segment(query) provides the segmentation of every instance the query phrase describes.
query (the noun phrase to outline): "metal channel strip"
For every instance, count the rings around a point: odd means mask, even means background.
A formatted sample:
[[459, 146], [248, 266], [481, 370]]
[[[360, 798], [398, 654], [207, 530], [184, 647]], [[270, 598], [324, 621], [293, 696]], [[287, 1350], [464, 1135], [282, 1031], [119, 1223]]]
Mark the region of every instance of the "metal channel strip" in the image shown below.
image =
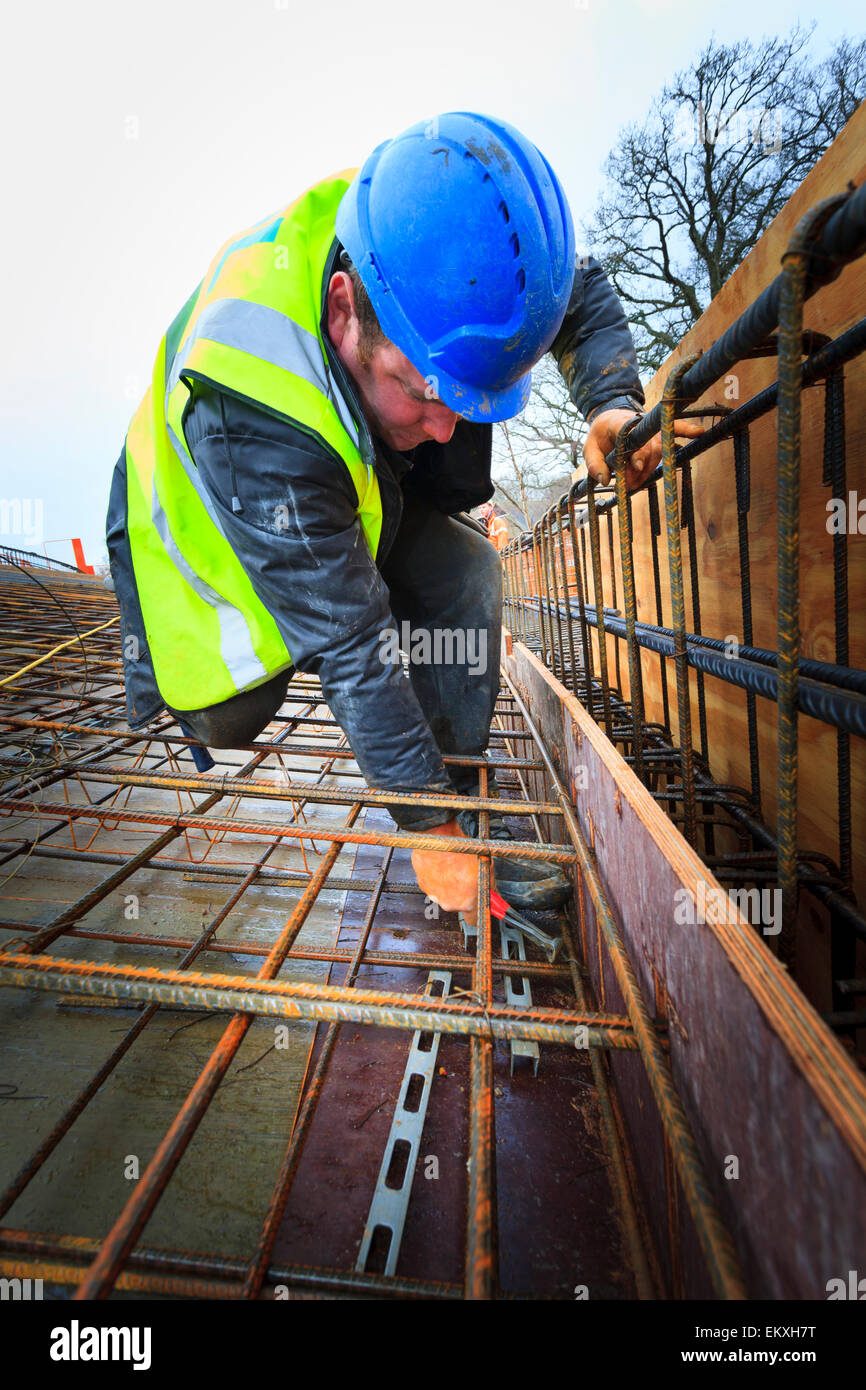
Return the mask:
[[[500, 927], [501, 952], [503, 960], [527, 960], [523, 934], [503, 924]], [[526, 1057], [533, 1063], [533, 1074], [537, 1077], [540, 1055], [539, 1044], [535, 1041], [511, 1037], [510, 1042], [510, 1072], [514, 1074], [515, 1058]], [[509, 1006], [520, 1008], [532, 1008], [532, 999], [529, 978], [520, 976], [520, 990], [515, 989], [515, 978], [505, 975], [505, 989], [506, 1001]]]
[[[527, 960], [523, 933], [501, 921], [500, 928], [501, 957], [505, 961], [513, 959]], [[529, 1040], [510, 1037], [510, 1072], [514, 1074], [515, 1058], [527, 1057], [533, 1063], [533, 1074], [537, 1077], [540, 1054], [539, 1043]], [[517, 1008], [532, 1008], [532, 999], [529, 978], [520, 976], [521, 989], [515, 989], [514, 977], [505, 976], [505, 994], [508, 1005]], [[468, 951], [470, 941], [477, 940], [477, 927], [467, 923], [463, 915], [459, 913], [458, 918], [463, 933], [464, 949]]]
[[[441, 1035], [427, 1033], [428, 1047], [420, 1046], [425, 1035], [421, 1030], [414, 1032], [407, 1063], [392, 1123], [355, 1267], [357, 1272], [365, 1272], [374, 1234], [380, 1227], [390, 1232], [390, 1242], [383, 1274], [395, 1275], [402, 1237], [435, 1068]], [[428, 975], [425, 996], [448, 997], [452, 977], [450, 972], [433, 970]], [[396, 1187], [388, 1184], [388, 1177], [398, 1143], [408, 1143], [409, 1150], [400, 1184]], [[411, 1084], [415, 1078], [422, 1078], [423, 1084], [416, 1108], [412, 1111], [405, 1107]], [[434, 988], [441, 983], [441, 991]]]

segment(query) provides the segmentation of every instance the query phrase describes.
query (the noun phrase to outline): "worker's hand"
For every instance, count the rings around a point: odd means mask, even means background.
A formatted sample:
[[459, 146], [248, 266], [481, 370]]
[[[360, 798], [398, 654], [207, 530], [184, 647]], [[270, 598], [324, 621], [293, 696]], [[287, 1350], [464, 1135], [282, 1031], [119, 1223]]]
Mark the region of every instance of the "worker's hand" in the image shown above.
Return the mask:
[[[475, 855], [445, 851], [415, 850], [412, 855], [412, 865], [421, 890], [445, 911], [460, 911], [470, 925], [476, 925], [477, 918], [478, 859]], [[424, 831], [425, 834], [467, 838], [455, 818], [440, 825]]]
[[[599, 484], [607, 484], [610, 480], [610, 471], [605, 462], [605, 455], [615, 448], [617, 435], [625, 422], [634, 418], [635, 411], [620, 408], [602, 412], [594, 418], [584, 444], [583, 453], [588, 473]], [[640, 486], [649, 476], [661, 460], [661, 435], [658, 433], [627, 459], [626, 486], [629, 492]], [[704, 433], [704, 427], [693, 419], [675, 420], [675, 433], [678, 438], [687, 439], [697, 437]], [[580, 476], [576, 470], [572, 480]]]

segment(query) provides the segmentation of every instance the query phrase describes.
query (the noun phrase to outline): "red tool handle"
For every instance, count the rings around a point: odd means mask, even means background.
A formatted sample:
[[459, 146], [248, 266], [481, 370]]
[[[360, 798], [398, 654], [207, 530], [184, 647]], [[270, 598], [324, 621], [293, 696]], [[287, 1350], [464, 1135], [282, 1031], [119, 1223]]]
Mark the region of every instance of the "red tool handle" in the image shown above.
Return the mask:
[[498, 919], [504, 919], [505, 915], [510, 909], [507, 903], [495, 889], [491, 889], [490, 896], [490, 910], [492, 915]]

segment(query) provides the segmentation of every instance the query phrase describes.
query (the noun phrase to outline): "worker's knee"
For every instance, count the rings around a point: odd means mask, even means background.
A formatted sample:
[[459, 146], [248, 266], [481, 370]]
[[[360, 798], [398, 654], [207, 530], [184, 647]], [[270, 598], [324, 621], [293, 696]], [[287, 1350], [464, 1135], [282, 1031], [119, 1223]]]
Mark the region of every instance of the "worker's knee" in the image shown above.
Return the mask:
[[199, 710], [185, 711], [172, 710], [186, 725], [191, 735], [208, 748], [234, 748], [248, 744], [260, 735], [282, 705], [293, 672], [291, 668], [252, 690], [242, 692], [226, 701]]

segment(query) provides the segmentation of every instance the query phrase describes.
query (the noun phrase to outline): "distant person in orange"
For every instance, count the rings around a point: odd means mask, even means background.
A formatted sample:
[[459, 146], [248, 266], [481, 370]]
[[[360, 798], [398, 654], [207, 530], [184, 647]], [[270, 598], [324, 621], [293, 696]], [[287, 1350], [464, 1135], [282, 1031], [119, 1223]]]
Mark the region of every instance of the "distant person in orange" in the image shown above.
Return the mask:
[[488, 538], [500, 553], [509, 543], [509, 536], [508, 523], [502, 510], [492, 502], [487, 502], [480, 507], [478, 512], [479, 518], [486, 527]]

